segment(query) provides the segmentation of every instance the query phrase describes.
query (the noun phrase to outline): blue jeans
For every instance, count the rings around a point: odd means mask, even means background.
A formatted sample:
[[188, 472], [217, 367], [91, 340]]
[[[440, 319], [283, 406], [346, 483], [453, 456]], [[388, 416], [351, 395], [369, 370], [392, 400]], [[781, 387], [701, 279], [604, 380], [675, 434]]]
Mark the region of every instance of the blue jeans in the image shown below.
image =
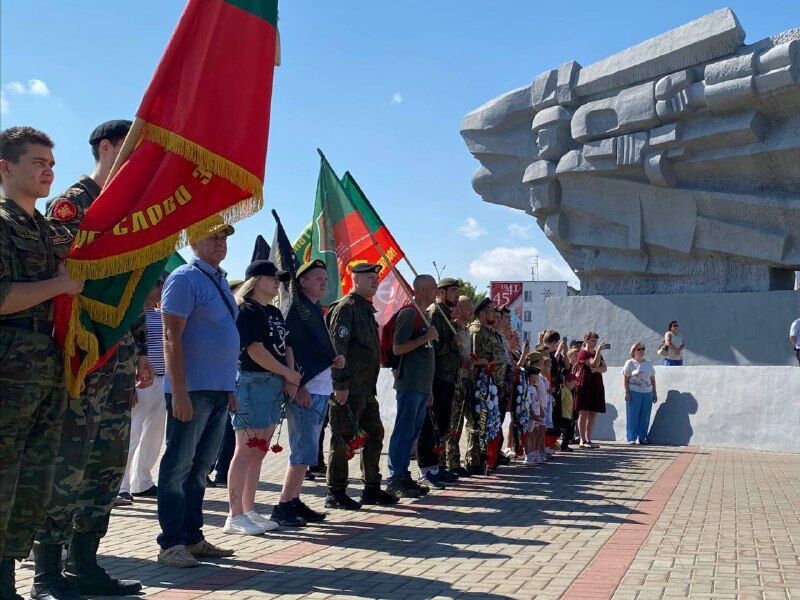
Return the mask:
[[160, 463], [158, 482], [158, 518], [162, 532], [157, 539], [160, 546], [165, 549], [177, 545], [192, 545], [205, 539], [202, 533], [203, 519], [202, 506], [206, 485], [206, 478], [218, 454], [225, 428], [230, 392], [210, 391], [194, 391], [189, 393], [193, 408], [193, 418], [187, 422], [178, 421], [172, 414], [172, 394], [165, 394], [167, 411], [166, 449]]
[[316, 466], [319, 453], [319, 440], [323, 422], [326, 414], [329, 395], [310, 394], [312, 401], [311, 407], [301, 407], [295, 400], [290, 402], [287, 409], [287, 420], [290, 451], [289, 462], [290, 466]]
[[665, 358], [663, 364], [665, 366], [682, 366], [683, 364], [683, 360], [681, 359], [678, 360]]
[[626, 418], [627, 442], [633, 442], [637, 440], [642, 441], [646, 440], [649, 428], [653, 396], [652, 392], [646, 393], [631, 391], [629, 393], [630, 398], [626, 405]]
[[429, 392], [415, 392], [397, 391], [396, 395], [397, 403], [397, 414], [389, 445], [388, 455], [389, 483], [397, 480], [412, 477], [409, 468], [412, 445], [420, 433], [427, 413], [427, 403], [429, 396]]

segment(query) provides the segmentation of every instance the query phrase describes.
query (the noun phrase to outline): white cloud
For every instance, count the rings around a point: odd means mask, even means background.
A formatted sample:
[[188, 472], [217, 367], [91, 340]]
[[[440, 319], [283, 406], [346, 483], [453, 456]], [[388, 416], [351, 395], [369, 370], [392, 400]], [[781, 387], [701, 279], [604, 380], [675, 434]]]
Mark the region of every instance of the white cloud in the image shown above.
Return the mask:
[[15, 94], [23, 95], [28, 94], [42, 96], [50, 96], [50, 91], [46, 83], [39, 79], [29, 79], [27, 85], [19, 81], [12, 81], [5, 86], [8, 91]]
[[25, 85], [18, 81], [14, 81], [7, 84], [6, 87], [10, 92], [18, 94], [23, 94], [26, 92]]
[[565, 280], [574, 285], [578, 285], [578, 279], [566, 263], [560, 258], [541, 256], [537, 248], [533, 247], [498, 247], [482, 253], [469, 264], [469, 272], [472, 277], [485, 280], [531, 280], [531, 268], [538, 256], [538, 270], [539, 280]]
[[30, 79], [28, 83], [28, 91], [30, 94], [44, 96], [49, 96], [50, 92], [48, 87], [42, 80], [36, 79]]
[[474, 240], [488, 233], [486, 229], [478, 224], [477, 220], [471, 217], [467, 217], [465, 224], [458, 227], [458, 232], [469, 239]]
[[403, 97], [401, 93], [399, 92], [395, 92], [392, 96], [391, 103], [394, 104], [399, 104], [403, 102]]
[[9, 104], [5, 96], [5, 95], [4, 91], [0, 90], [0, 114], [5, 114], [8, 112], [9, 108]]
[[510, 236], [515, 238], [524, 239], [529, 239], [533, 237], [532, 234], [534, 224], [521, 225], [517, 223], [511, 223], [507, 225], [507, 230]]

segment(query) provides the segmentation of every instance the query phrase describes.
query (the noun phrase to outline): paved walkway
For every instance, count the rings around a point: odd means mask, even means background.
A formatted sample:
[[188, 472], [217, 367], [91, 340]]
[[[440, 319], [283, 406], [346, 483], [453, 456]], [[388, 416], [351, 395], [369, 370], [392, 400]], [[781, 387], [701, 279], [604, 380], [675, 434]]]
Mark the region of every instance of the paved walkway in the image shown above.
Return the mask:
[[[449, 489], [390, 509], [371, 507], [358, 512], [331, 511], [324, 526], [282, 530], [259, 538], [227, 536], [220, 531], [227, 509], [225, 489], [210, 489], [206, 495], [207, 538], [237, 549], [234, 559], [207, 562], [197, 569], [171, 570], [155, 562], [157, 525], [154, 499], [138, 499], [133, 506], [114, 509], [110, 532], [101, 545], [102, 563], [116, 575], [141, 578], [148, 598], [189, 600], [195, 598], [453, 598], [620, 599], [681, 598], [800, 599], [800, 456], [727, 450], [604, 444], [602, 448], [563, 455], [543, 467], [508, 466], [495, 477], [469, 479]], [[286, 455], [268, 455], [258, 499], [267, 515], [277, 497]], [[311, 506], [321, 509], [324, 486], [313, 481], [304, 487]], [[27, 562], [17, 571], [21, 590], [27, 590], [32, 574]]]

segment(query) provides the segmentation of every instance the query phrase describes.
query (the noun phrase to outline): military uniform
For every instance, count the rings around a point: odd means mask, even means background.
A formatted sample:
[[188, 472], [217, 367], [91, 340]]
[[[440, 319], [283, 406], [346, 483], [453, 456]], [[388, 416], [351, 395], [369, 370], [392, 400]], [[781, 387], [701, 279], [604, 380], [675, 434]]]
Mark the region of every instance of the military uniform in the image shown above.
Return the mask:
[[327, 483], [330, 491], [335, 494], [344, 493], [348, 482], [347, 442], [357, 435], [355, 424], [348, 411], [348, 406], [358, 425], [368, 436], [361, 452], [361, 467], [365, 489], [378, 489], [381, 481], [379, 466], [384, 434], [376, 394], [376, 384], [380, 367], [380, 343], [374, 308], [371, 301], [352, 291], [334, 307], [329, 318], [329, 328], [336, 352], [345, 357], [345, 368], [332, 370], [334, 390], [349, 390], [347, 405], [340, 405], [332, 400], [329, 410], [329, 419], [332, 432], [327, 475]]
[[[44, 523], [35, 537], [43, 555], [54, 554], [62, 545], [70, 544], [66, 573], [70, 575], [82, 575], [82, 569], [91, 573], [91, 584], [95, 583], [97, 546], [107, 530], [111, 510], [126, 468], [130, 434], [131, 410], [134, 396], [137, 349], [132, 333], [127, 332], [120, 341], [117, 350], [104, 365], [85, 377], [85, 386], [78, 398], [71, 398], [66, 412], [56, 468], [56, 480]], [[89, 177], [83, 175], [77, 183], [47, 203], [49, 219], [64, 225], [75, 236], [86, 211], [100, 194], [101, 187]], [[99, 576], [100, 586], [108, 584], [107, 573]], [[82, 592], [87, 593], [81, 586], [83, 582], [79, 576], [78, 585]], [[132, 586], [133, 582], [121, 582]]]
[[[2, 412], [0, 423], [0, 517], [1, 521], [0, 560], [23, 559], [28, 556], [36, 529], [41, 525], [53, 483], [56, 455], [67, 398], [63, 377], [63, 359], [59, 348], [52, 336], [53, 302], [49, 300], [21, 311], [0, 316], [0, 405]], [[37, 210], [32, 217], [12, 200], [0, 197], [0, 302], [5, 300], [14, 282], [32, 282], [50, 279], [57, 275], [58, 257], [66, 252], [72, 239], [63, 231], [50, 225]]]
[[427, 414], [417, 442], [417, 459], [419, 467], [423, 469], [439, 465], [440, 454], [433, 451], [435, 447], [442, 445], [449, 432], [451, 409], [460, 367], [460, 352], [451, 315], [451, 309], [443, 303], [435, 303], [428, 308], [427, 312], [432, 326], [436, 328], [439, 339], [433, 342], [435, 359], [434, 378], [432, 385], [433, 403], [431, 409]]
[[[446, 457], [443, 457], [441, 464], [452, 471], [461, 468], [460, 446], [459, 446], [465, 418], [474, 403], [473, 398], [473, 386], [471, 369], [459, 366], [459, 370], [456, 388], [451, 407], [450, 430], [451, 434], [446, 443]], [[470, 335], [467, 327], [455, 323], [461, 360], [467, 364], [472, 351]]]
[[[504, 383], [508, 366], [505, 361], [503, 347], [499, 332], [487, 325], [483, 325], [476, 319], [469, 327], [472, 346], [472, 353], [476, 355], [479, 360], [486, 360], [494, 363], [493, 379], [498, 389], [498, 395], [502, 404], [505, 397], [506, 391]], [[467, 411], [468, 417], [467, 421], [469, 426], [467, 464], [471, 467], [479, 467], [483, 464], [484, 458], [481, 448], [479, 427], [474, 409]]]

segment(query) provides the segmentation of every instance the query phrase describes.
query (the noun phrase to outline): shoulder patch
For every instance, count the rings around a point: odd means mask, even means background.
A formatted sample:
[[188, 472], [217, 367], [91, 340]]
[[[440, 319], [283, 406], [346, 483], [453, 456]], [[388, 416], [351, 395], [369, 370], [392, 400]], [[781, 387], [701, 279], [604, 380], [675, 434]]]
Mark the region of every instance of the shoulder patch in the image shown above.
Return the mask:
[[78, 212], [77, 205], [69, 199], [65, 197], [56, 202], [52, 209], [52, 213], [55, 218], [63, 222], [72, 220], [77, 216]]
[[349, 329], [345, 326], [341, 326], [337, 331], [337, 336], [342, 339], [346, 338], [349, 334]]
[[50, 240], [53, 244], [58, 245], [70, 244], [72, 240], [72, 236], [68, 234], [54, 234], [50, 236]]
[[30, 230], [26, 228], [22, 227], [12, 227], [13, 230], [16, 236], [24, 239], [37, 240], [41, 239], [38, 232]]

